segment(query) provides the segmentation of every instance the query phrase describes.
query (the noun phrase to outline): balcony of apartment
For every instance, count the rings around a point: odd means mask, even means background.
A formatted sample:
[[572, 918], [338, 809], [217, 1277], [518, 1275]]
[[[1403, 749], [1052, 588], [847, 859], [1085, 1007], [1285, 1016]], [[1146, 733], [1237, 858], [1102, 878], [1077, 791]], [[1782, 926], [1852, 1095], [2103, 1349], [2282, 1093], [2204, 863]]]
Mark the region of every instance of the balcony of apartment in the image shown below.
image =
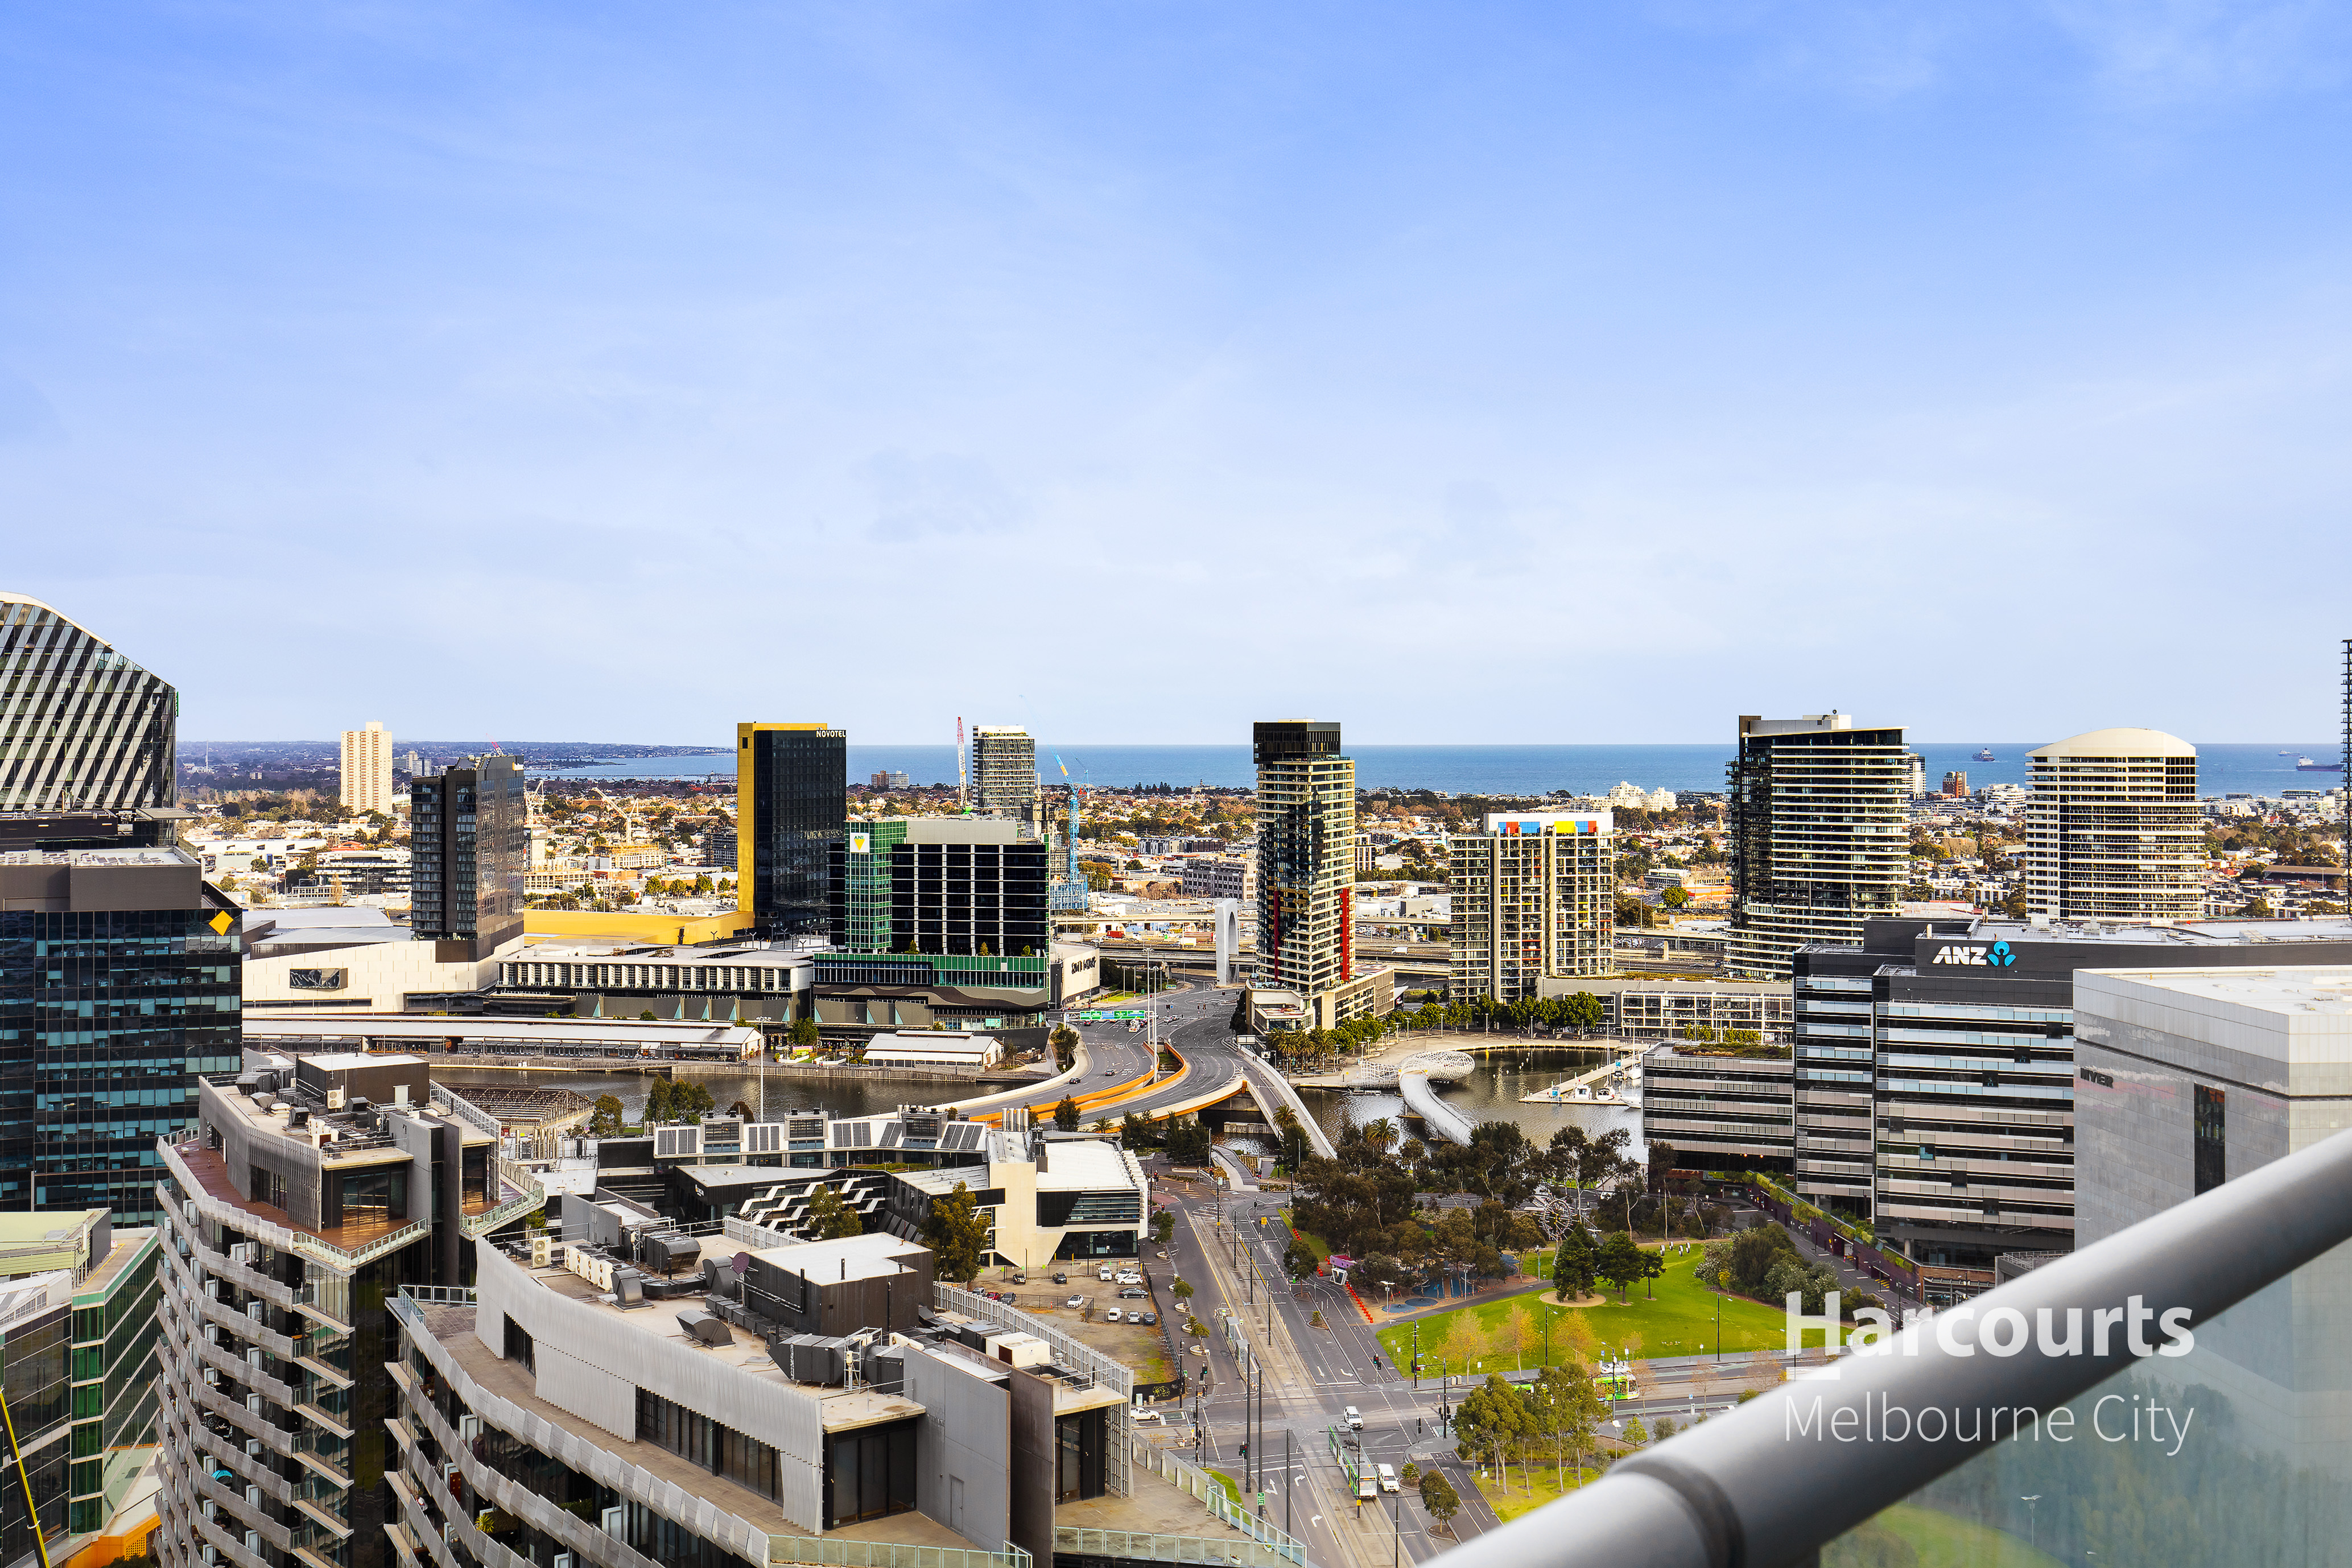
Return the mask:
[[[349, 1271], [425, 1237], [431, 1230], [430, 1219], [408, 1219], [374, 1211], [333, 1226], [300, 1226], [285, 1209], [254, 1200], [237, 1192], [220, 1152], [206, 1147], [199, 1137], [180, 1142], [158, 1141], [163, 1163], [200, 1216], [280, 1251], [297, 1253]], [[284, 1304], [292, 1306], [292, 1289], [280, 1282], [272, 1282], [288, 1299]]]
[[1618, 1462], [1572, 1497], [1475, 1537], [1447, 1554], [1449, 1568], [1786, 1568], [1891, 1563], [2329, 1563], [2346, 1561], [2352, 1528], [2352, 1455], [2344, 1443], [2343, 1342], [2352, 1306], [2352, 1136], [2334, 1136], [1909, 1325], [1878, 1353], [1851, 1354]]

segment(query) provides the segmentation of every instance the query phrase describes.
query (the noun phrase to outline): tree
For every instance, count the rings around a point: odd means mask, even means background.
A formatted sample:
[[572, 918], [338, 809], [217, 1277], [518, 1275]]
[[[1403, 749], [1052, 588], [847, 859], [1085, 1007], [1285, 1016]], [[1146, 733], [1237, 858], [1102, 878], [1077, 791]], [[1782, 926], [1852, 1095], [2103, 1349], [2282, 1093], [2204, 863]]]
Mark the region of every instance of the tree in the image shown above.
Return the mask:
[[1460, 1500], [1450, 1482], [1441, 1471], [1433, 1468], [1422, 1474], [1419, 1480], [1419, 1491], [1424, 1510], [1439, 1528], [1444, 1528], [1460, 1509]]
[[830, 1185], [820, 1185], [811, 1194], [808, 1208], [808, 1225], [814, 1239], [821, 1240], [843, 1238], [863, 1234], [863, 1226], [859, 1215], [844, 1202], [839, 1192]]
[[1171, 1121], [1166, 1136], [1166, 1145], [1170, 1157], [1177, 1163], [1186, 1165], [1203, 1165], [1209, 1161], [1212, 1138], [1209, 1128], [1196, 1120]]
[[1175, 1222], [1172, 1211], [1164, 1208], [1154, 1211], [1151, 1223], [1152, 1234], [1155, 1240], [1164, 1245], [1172, 1235]]
[[1668, 887], [1661, 895], [1660, 902], [1669, 910], [1679, 911], [1690, 902], [1690, 895], [1682, 886]]
[[1599, 1249], [1582, 1225], [1572, 1221], [1560, 1241], [1554, 1261], [1553, 1279], [1557, 1299], [1566, 1301], [1591, 1295], [1595, 1283]]
[[982, 1269], [990, 1226], [988, 1216], [980, 1211], [976, 1199], [965, 1182], [958, 1180], [951, 1193], [933, 1201], [921, 1228], [921, 1241], [935, 1253], [935, 1277], [969, 1285]]
[[1622, 1437], [1628, 1444], [1638, 1447], [1648, 1444], [1649, 1435], [1639, 1416], [1628, 1417], [1623, 1428]]
[[1631, 1283], [1643, 1277], [1643, 1265], [1641, 1251], [1626, 1231], [1612, 1232], [1601, 1247], [1595, 1270], [1598, 1276], [1620, 1289], [1622, 1303], [1627, 1300]]
[[1649, 1283], [1663, 1274], [1664, 1265], [1663, 1249], [1656, 1251], [1638, 1249], [1638, 1270], [1645, 1287], [1645, 1300], [1654, 1300], [1654, 1287]]
[[624, 1106], [616, 1096], [606, 1094], [599, 1097], [593, 1103], [587, 1131], [590, 1137], [618, 1137], [623, 1124]]
[[1122, 1119], [1119, 1130], [1122, 1147], [1130, 1150], [1139, 1150], [1150, 1148], [1156, 1141], [1150, 1121], [1140, 1112], [1129, 1112]]
[[818, 1023], [814, 1017], [803, 1017], [793, 1022], [788, 1033], [789, 1041], [793, 1047], [800, 1050], [814, 1050], [820, 1044], [820, 1030]]
[[1313, 1248], [1305, 1240], [1294, 1238], [1286, 1251], [1283, 1258], [1285, 1269], [1295, 1280], [1312, 1277], [1318, 1272], [1319, 1261]]
[[1066, 1095], [1055, 1106], [1053, 1114], [1053, 1120], [1057, 1130], [1065, 1131], [1075, 1131], [1079, 1129], [1081, 1113], [1074, 1100]]
[[646, 1120], [648, 1123], [678, 1122], [698, 1122], [703, 1114], [716, 1110], [716, 1103], [708, 1088], [698, 1081], [681, 1081], [656, 1079], [647, 1097]]
[[1049, 1036], [1049, 1041], [1057, 1070], [1067, 1071], [1075, 1061], [1075, 1051], [1081, 1039], [1076, 1030], [1066, 1025], [1055, 1029]]
[[1185, 1281], [1178, 1279], [1171, 1288], [1171, 1294], [1180, 1305], [1188, 1301], [1194, 1293], [1194, 1288]]

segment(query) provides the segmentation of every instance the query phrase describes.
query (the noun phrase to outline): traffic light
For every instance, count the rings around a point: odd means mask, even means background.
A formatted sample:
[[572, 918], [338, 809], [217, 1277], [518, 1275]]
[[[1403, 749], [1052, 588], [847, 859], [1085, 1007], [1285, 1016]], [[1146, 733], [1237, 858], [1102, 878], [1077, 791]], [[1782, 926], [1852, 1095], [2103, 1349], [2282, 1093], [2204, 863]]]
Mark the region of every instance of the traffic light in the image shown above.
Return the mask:
[[1239, 1446], [1239, 1457], [1245, 1461], [1248, 1458], [1249, 1447], [1245, 1441]]

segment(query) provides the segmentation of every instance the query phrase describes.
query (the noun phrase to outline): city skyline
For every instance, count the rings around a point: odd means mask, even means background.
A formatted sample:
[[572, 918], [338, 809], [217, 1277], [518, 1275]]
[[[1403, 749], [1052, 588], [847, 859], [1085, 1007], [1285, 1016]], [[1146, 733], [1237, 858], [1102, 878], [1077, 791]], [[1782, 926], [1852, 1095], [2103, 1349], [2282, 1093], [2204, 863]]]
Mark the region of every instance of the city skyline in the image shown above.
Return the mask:
[[[466, 647], [483, 668], [564, 668], [535, 691], [536, 728], [587, 733], [681, 720], [710, 735], [767, 705], [766, 676], [677, 681], [660, 650], [725, 625], [730, 668], [794, 670], [812, 649], [858, 647], [858, 675], [823, 704], [853, 735], [952, 731], [943, 669], [1035, 668], [1048, 628], [1122, 659], [1133, 733], [1214, 742], [1262, 713], [1355, 711], [1360, 743], [1522, 734], [1703, 740], [1736, 713], [1847, 708], [1929, 734], [2063, 735], [2120, 721], [2190, 736], [2324, 733], [2333, 714], [2345, 500], [2341, 171], [2309, 152], [2342, 140], [2347, 29], [2324, 10], [1992, 6], [1923, 20], [1858, 8], [1100, 13], [782, 12], [719, 5], [687, 18], [549, 12], [52, 12], [26, 22], [0, 63], [0, 120], [18, 150], [0, 263], [0, 489], [17, 588], [105, 621], [131, 659], [176, 672], [186, 734], [332, 733], [417, 695], [404, 645]], [[1036, 734], [1102, 731], [1093, 684], [1036, 675], [994, 719]], [[856, 594], [798, 593], [784, 615], [740, 615], [726, 584], [851, 581], [898, 562], [887, 639]], [[511, 692], [493, 681], [436, 702], [455, 733], [497, 733]], [[255, 626], [307, 655], [244, 677]], [[1462, 647], [1510, 679], [1454, 679]]]

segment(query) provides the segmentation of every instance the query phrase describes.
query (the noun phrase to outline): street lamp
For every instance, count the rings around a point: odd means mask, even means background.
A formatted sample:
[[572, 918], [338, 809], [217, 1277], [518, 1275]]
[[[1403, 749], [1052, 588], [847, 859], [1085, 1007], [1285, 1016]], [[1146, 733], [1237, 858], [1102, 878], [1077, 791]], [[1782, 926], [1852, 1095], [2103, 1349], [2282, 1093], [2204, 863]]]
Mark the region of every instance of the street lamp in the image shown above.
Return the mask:
[[2038, 1510], [2036, 1506], [2042, 1494], [2022, 1495], [2021, 1499], [2029, 1505], [2029, 1545], [2038, 1551]]

